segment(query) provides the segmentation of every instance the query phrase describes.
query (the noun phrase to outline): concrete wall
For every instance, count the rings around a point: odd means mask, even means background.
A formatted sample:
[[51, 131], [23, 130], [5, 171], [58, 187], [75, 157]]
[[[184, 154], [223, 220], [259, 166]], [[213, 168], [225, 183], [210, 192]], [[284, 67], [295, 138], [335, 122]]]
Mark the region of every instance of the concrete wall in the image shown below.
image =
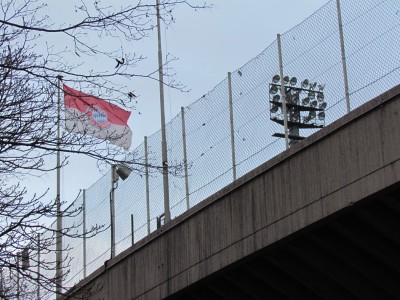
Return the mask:
[[81, 292], [90, 288], [98, 291], [86, 299], [161, 299], [178, 291], [246, 256], [266, 247], [292, 233], [380, 190], [400, 181], [400, 87], [397, 87], [371, 101], [242, 177], [154, 233], [119, 255], [82, 282], [83, 288], [77, 289], [76, 295], [82, 296]]

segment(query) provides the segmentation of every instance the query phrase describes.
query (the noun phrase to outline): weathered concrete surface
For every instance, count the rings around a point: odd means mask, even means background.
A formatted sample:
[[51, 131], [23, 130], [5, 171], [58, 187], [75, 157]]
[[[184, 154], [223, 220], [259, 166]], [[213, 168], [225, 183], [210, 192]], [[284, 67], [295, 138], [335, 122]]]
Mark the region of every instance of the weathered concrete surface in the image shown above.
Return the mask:
[[154, 233], [119, 255], [82, 282], [83, 287], [77, 289], [76, 296], [89, 287], [100, 291], [84, 299], [162, 299], [235, 262], [339, 210], [400, 181], [400, 87], [397, 87], [376, 98], [242, 177]]

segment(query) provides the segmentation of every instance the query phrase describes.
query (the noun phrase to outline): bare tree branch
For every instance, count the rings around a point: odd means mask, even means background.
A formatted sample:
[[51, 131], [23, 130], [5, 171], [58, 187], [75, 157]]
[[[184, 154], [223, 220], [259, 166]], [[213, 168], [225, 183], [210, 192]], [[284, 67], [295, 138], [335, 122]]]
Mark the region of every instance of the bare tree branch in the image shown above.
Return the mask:
[[[58, 139], [57, 130], [67, 121], [62, 107], [61, 118], [57, 117], [58, 76], [63, 76], [65, 82], [75, 88], [134, 111], [139, 92], [130, 88], [132, 78], [138, 78], [158, 81], [157, 76], [158, 68], [138, 72], [138, 66], [142, 66], [147, 57], [140, 54], [123, 50], [125, 44], [147, 38], [156, 27], [155, 5], [145, 4], [139, 1], [134, 5], [119, 7], [104, 6], [100, 1], [82, 0], [81, 5], [75, 8], [78, 21], [67, 25], [57, 23], [57, 17], [46, 15], [47, 4], [36, 0], [0, 0], [0, 200], [0, 298], [11, 299], [19, 297], [25, 299], [36, 299], [36, 289], [38, 284], [43, 291], [54, 293], [55, 282], [55, 235], [58, 231], [50, 224], [57, 216], [56, 198], [49, 195], [49, 189], [38, 195], [31, 195], [24, 185], [24, 179], [33, 176], [39, 176], [58, 167], [47, 162], [59, 151], [68, 154], [76, 153], [96, 159], [99, 165], [121, 163], [129, 164], [136, 172], [144, 172], [144, 159], [134, 152], [127, 152], [109, 143], [86, 134], [77, 134], [65, 130]], [[195, 9], [210, 7], [205, 4], [195, 5], [188, 0], [160, 0], [161, 19], [167, 24], [174, 23], [173, 12], [175, 8], [182, 5]], [[60, 231], [64, 237], [80, 239], [83, 233], [79, 231], [80, 224], [73, 223]], [[63, 210], [63, 218], [74, 218], [81, 213], [82, 208], [72, 206]], [[91, 237], [108, 228], [105, 224], [98, 224], [87, 231], [86, 236]], [[63, 275], [67, 277], [72, 257], [63, 255]], [[170, 79], [170, 87], [183, 91], [187, 87]], [[179, 174], [180, 163], [170, 169], [171, 174]], [[163, 67], [169, 68], [175, 57], [166, 62]], [[107, 63], [101, 64], [91, 64], [90, 59]], [[162, 166], [152, 165], [153, 170], [162, 170]], [[61, 163], [61, 167], [68, 164], [68, 156]], [[64, 253], [68, 253], [70, 245], [64, 245]], [[90, 292], [96, 292], [102, 286], [95, 286]]]

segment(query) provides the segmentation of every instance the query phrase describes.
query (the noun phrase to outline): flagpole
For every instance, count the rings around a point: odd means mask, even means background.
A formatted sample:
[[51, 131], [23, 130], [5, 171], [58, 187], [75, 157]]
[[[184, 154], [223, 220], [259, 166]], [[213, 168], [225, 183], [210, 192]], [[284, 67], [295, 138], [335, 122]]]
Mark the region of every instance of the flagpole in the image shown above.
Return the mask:
[[57, 76], [58, 84], [57, 83], [58, 89], [57, 126], [57, 168], [56, 166], [57, 174], [57, 195], [56, 199], [57, 213], [56, 243], [56, 276], [55, 280], [56, 288], [56, 299], [61, 299], [62, 287], [62, 237], [61, 233], [62, 227], [61, 199], [60, 194], [60, 175], [61, 167], [60, 144], [60, 134], [61, 112], [61, 84], [62, 76]]
[[169, 199], [169, 193], [168, 170], [167, 145], [166, 140], [165, 118], [164, 99], [164, 94], [163, 71], [163, 64], [162, 57], [161, 40], [160, 19], [159, 4], [159, 0], [156, 0], [157, 25], [158, 33], [158, 53], [159, 75], [160, 101], [161, 118], [162, 144], [162, 169], [163, 177], [164, 199], [164, 213], [165, 223], [169, 222], [171, 218], [170, 214]]

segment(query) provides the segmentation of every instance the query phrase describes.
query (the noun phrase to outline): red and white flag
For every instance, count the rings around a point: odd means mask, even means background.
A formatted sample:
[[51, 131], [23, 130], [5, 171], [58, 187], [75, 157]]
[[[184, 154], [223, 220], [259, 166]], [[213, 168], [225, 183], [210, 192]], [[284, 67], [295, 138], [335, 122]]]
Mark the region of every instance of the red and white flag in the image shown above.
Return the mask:
[[71, 132], [91, 135], [97, 138], [110, 141], [111, 143], [122, 147], [126, 149], [130, 148], [132, 137], [132, 132], [127, 123], [131, 113], [117, 106], [106, 101], [73, 89], [65, 85], [63, 86], [64, 94], [65, 115], [66, 123], [66, 129]]

